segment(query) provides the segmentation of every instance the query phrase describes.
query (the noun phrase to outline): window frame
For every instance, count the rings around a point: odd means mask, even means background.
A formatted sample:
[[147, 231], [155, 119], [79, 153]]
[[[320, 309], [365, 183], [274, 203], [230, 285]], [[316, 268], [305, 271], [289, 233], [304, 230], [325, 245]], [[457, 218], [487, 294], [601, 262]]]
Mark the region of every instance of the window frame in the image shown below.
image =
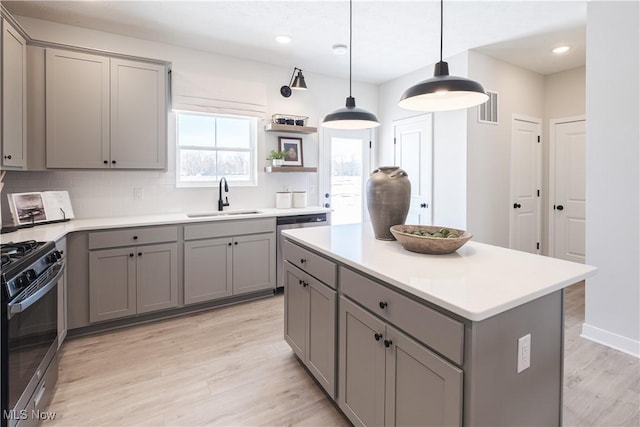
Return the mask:
[[[258, 146], [258, 129], [259, 121], [258, 117], [231, 114], [211, 113], [198, 111], [184, 110], [175, 110], [175, 123], [176, 175], [176, 188], [210, 188], [217, 187], [221, 178], [225, 175], [217, 175], [213, 178], [200, 181], [190, 181], [181, 179], [180, 168], [182, 150], [200, 151], [213, 153], [222, 152], [234, 152], [249, 153], [249, 174], [250, 176], [248, 180], [236, 180], [227, 178], [229, 186], [236, 187], [254, 187], [258, 185], [258, 169], [257, 164]], [[249, 148], [212, 147], [193, 145], [180, 145], [180, 127], [179, 125], [180, 115], [203, 116], [219, 118], [247, 119], [251, 123], [250, 127], [249, 144]], [[216, 136], [218, 135], [214, 135], [215, 144], [217, 144]]]

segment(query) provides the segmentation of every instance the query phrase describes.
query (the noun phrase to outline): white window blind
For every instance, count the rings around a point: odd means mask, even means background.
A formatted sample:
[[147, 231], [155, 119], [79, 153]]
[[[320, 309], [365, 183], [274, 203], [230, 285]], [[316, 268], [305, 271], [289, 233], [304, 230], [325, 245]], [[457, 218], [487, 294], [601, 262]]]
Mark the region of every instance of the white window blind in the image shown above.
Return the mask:
[[175, 67], [172, 71], [172, 106], [173, 110], [193, 111], [206, 113], [249, 116], [263, 118], [266, 114], [267, 92], [266, 85], [262, 83], [233, 79], [216, 75], [179, 71]]

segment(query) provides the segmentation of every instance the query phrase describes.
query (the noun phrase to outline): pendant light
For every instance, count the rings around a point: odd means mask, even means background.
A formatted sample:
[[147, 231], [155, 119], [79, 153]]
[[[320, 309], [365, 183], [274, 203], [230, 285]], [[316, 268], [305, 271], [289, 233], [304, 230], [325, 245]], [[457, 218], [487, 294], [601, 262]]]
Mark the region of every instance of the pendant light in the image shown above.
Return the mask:
[[449, 75], [448, 63], [442, 60], [443, 52], [443, 0], [440, 1], [440, 60], [435, 66], [434, 77], [423, 81], [407, 89], [402, 96], [398, 104], [402, 108], [415, 111], [425, 111], [429, 112], [440, 111], [447, 111], [472, 107], [486, 102], [489, 98], [481, 84], [467, 78]]
[[349, 96], [346, 100], [346, 107], [338, 109], [332, 113], [328, 114], [323, 121], [321, 126], [335, 129], [364, 129], [376, 127], [380, 125], [375, 115], [363, 109], [356, 107], [356, 100], [351, 96], [352, 92], [352, 0], [349, 3], [350, 8], [349, 51]]

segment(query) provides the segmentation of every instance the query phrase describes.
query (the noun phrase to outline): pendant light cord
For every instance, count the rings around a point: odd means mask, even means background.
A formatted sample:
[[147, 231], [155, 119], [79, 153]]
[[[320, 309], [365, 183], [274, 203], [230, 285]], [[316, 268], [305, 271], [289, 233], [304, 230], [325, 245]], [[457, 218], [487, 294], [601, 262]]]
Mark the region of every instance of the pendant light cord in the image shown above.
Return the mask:
[[443, 56], [443, 0], [441, 0], [440, 9], [440, 62], [442, 62]]
[[352, 0], [350, 0], [350, 13], [349, 11], [350, 18], [350, 22], [349, 47], [349, 97], [352, 97]]

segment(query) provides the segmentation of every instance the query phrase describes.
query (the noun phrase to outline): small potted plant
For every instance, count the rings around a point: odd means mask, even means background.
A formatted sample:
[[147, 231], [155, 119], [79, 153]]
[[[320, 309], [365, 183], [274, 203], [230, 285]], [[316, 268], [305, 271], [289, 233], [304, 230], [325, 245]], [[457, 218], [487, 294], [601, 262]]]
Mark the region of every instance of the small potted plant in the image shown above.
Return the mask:
[[271, 151], [267, 160], [272, 160], [272, 166], [281, 166], [284, 164], [284, 160], [286, 156], [286, 152], [284, 151], [271, 150]]

